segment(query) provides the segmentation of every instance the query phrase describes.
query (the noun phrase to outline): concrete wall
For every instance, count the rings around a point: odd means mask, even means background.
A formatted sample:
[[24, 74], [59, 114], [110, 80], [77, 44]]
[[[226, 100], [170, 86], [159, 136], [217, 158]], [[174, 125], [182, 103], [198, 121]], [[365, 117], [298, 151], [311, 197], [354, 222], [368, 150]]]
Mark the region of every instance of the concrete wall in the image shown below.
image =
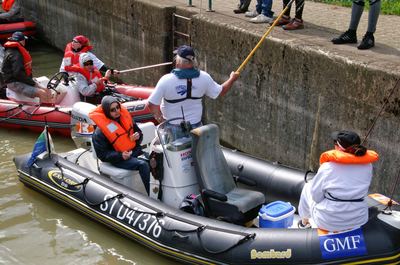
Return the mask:
[[[227, 96], [216, 100], [206, 100], [205, 121], [220, 124], [222, 140], [240, 149], [256, 156], [300, 168], [317, 170], [319, 153], [332, 147], [332, 140], [328, 137], [333, 130], [352, 129], [365, 136], [398, 77], [382, 68], [371, 68], [348, 61], [344, 58], [269, 37], [242, 73], [241, 77]], [[25, 12], [38, 23], [41, 36], [61, 50], [75, 34], [84, 34], [90, 37], [96, 49], [96, 54], [108, 64], [120, 69], [171, 61], [171, 33], [172, 13], [191, 15], [185, 8], [176, 8], [167, 1], [58, 0], [26, 0]], [[238, 67], [261, 35], [245, 28], [229, 18], [213, 13], [193, 14], [191, 25], [193, 46], [197, 49], [201, 68], [206, 70], [219, 82], [226, 80], [230, 72]], [[390, 194], [398, 171], [400, 128], [400, 88], [395, 93], [389, 100], [389, 104], [378, 120], [366, 144], [381, 153], [381, 159], [376, 165], [376, 172], [371, 190]], [[167, 68], [131, 74], [129, 80], [145, 85], [154, 85]], [[396, 196], [399, 200], [399, 190]]]

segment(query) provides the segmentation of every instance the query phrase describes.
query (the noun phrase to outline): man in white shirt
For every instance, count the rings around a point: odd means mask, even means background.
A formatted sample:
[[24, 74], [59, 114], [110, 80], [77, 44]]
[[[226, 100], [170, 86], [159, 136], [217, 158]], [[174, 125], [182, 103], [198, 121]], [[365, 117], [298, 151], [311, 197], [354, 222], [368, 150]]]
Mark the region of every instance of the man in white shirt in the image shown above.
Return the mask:
[[221, 85], [216, 83], [209, 74], [196, 68], [197, 63], [195, 58], [195, 54], [193, 48], [184, 44], [176, 50], [176, 68], [170, 73], [163, 76], [158, 82], [155, 89], [150, 96], [148, 100], [148, 105], [156, 120], [160, 122], [174, 118], [182, 117], [182, 108], [186, 120], [195, 128], [201, 125], [202, 111], [202, 97], [205, 96], [215, 99], [219, 96], [226, 94], [233, 84], [239, 78], [239, 73], [232, 72], [228, 80]]

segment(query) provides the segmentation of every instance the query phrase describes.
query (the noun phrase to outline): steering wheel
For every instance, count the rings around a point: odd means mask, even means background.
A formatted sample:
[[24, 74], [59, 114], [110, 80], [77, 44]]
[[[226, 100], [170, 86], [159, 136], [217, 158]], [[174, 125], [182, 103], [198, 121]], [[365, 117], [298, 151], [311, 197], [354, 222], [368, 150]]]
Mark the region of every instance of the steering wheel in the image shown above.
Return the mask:
[[68, 74], [64, 72], [59, 72], [57, 73], [51, 77], [47, 85], [47, 89], [54, 90], [57, 94], [61, 94], [56, 89], [62, 80], [64, 80], [64, 84], [68, 85]]
[[117, 92], [116, 88], [115, 90], [115, 85], [106, 84], [105, 89], [100, 93], [102, 97], [108, 95], [112, 96], [117, 98], [119, 102], [124, 103], [124, 102], [133, 101], [137, 100], [139, 98], [137, 98], [123, 94]]

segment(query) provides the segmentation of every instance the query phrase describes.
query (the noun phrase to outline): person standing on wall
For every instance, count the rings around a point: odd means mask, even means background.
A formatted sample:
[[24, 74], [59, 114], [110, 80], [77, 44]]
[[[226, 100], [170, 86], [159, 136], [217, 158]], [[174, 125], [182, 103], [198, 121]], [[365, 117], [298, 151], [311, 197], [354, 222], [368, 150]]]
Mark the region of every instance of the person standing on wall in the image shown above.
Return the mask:
[[176, 66], [172, 72], [163, 76], [158, 82], [154, 90], [148, 100], [148, 105], [155, 118], [158, 122], [182, 116], [182, 108], [185, 115], [185, 119], [190, 122], [193, 128], [201, 126], [202, 113], [203, 109], [202, 104], [202, 98], [205, 96], [215, 99], [226, 94], [240, 75], [234, 72], [231, 73], [229, 79], [225, 81], [222, 85], [217, 84], [208, 73], [197, 69], [197, 62], [195, 57], [195, 53], [192, 47], [186, 45], [182, 45], [175, 51], [176, 57], [175, 56]]
[[[292, 30], [303, 29], [304, 27], [304, 23], [302, 17], [305, 1], [306, 0], [295, 0], [295, 4], [296, 8], [295, 13], [295, 17], [291, 20], [290, 13], [291, 6], [289, 6], [285, 13], [283, 15], [279, 20], [276, 25], [278, 26], [282, 26], [283, 29], [288, 30]], [[284, 8], [289, 4], [290, 0], [283, 0], [283, 8]]]
[[[342, 34], [338, 37], [331, 40], [333, 44], [357, 43], [357, 39], [356, 32], [364, 9], [365, 1], [363, 0], [354, 0], [352, 5], [352, 9], [350, 23], [348, 30]], [[368, 26], [367, 31], [364, 36], [360, 44], [357, 48], [363, 50], [371, 48], [375, 46], [375, 41], [373, 33], [375, 33], [381, 7], [381, 0], [369, 0], [370, 7], [368, 19]]]

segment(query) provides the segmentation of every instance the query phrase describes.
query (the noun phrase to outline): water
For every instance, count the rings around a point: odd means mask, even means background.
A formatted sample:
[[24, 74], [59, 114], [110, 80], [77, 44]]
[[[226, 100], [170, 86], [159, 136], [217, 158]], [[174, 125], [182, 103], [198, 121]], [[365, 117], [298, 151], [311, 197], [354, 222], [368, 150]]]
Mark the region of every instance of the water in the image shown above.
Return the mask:
[[[38, 192], [24, 186], [18, 179], [16, 170], [12, 160], [13, 156], [30, 152], [39, 134], [23, 131], [12, 131], [0, 128], [0, 264], [152, 264], [178, 264], [173, 261], [159, 255], [91, 220], [72, 209], [58, 203]], [[42, 43], [38, 42], [29, 46], [33, 60], [34, 76], [46, 75], [50, 76], [57, 72], [62, 58], [62, 53]], [[74, 148], [73, 142], [69, 139], [53, 135], [53, 138], [57, 152], [63, 152]]]

